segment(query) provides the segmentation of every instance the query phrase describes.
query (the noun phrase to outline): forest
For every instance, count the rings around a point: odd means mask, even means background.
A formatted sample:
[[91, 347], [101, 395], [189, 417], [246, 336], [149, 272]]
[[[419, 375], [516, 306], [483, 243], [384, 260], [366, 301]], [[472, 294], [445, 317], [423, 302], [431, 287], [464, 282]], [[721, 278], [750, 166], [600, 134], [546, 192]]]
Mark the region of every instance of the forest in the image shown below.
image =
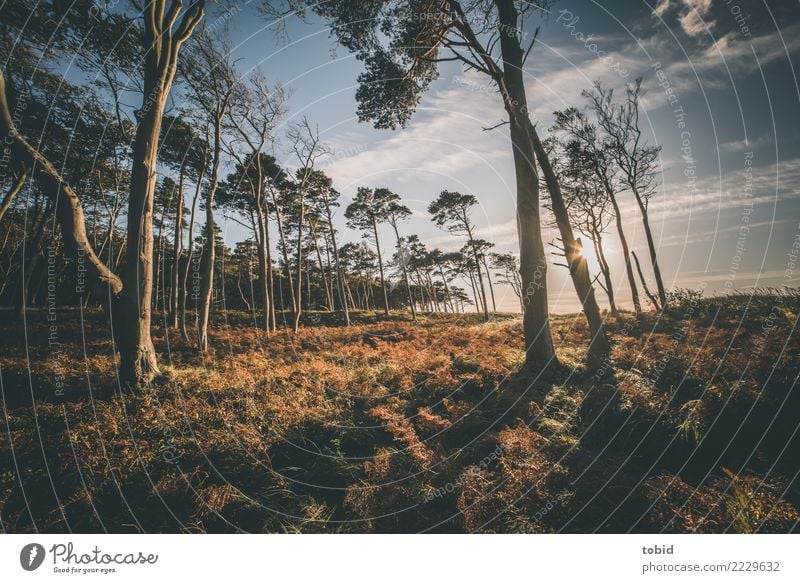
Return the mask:
[[[506, 0], [347, 0], [260, 2], [255, 9], [279, 44], [290, 42], [281, 22], [314, 20], [330, 27], [330, 42], [360, 63], [352, 112], [359, 121], [402, 136], [445, 63], [454, 62], [488, 86], [506, 117], [485, 132], [508, 134], [506, 155], [512, 161], [517, 241], [511, 252], [484, 235], [482, 209], [492, 194], [444, 188], [426, 194], [425, 213], [411, 207], [411, 196], [369, 175], [356, 185], [338, 184], [327, 170], [339, 154], [313, 117], [293, 110], [293, 92], [271, 73], [269, 61], [250, 67], [238, 59], [228, 22], [243, 8], [236, 3], [166, 0], [120, 2], [16, 0], [0, 4], [0, 131], [3, 141], [0, 176], [0, 375], [3, 409], [0, 437], [0, 531], [11, 532], [795, 532], [800, 521], [797, 315], [800, 292], [793, 286], [714, 293], [668, 285], [650, 206], [663, 195], [661, 148], [648, 134], [642, 77], [615, 84], [589, 80], [578, 102], [554, 111], [547, 125], [533, 118], [524, 72], [537, 59], [539, 27], [553, 26], [549, 3]], [[556, 315], [549, 304], [548, 272], [566, 273], [577, 313]], [[444, 237], [434, 238], [412, 228], [421, 216]]]

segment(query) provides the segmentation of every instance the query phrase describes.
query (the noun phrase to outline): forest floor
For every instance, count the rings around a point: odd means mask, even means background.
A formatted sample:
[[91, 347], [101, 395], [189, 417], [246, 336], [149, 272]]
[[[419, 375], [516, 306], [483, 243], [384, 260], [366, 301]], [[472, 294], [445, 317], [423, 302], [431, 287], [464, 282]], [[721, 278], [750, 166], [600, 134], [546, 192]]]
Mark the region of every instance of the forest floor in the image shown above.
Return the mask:
[[174, 332], [154, 331], [164, 375], [140, 394], [120, 393], [117, 387], [112, 346], [101, 314], [59, 310], [54, 329], [45, 312], [29, 312], [25, 329], [5, 313], [0, 322], [0, 375], [4, 407], [0, 425], [0, 528], [6, 532], [419, 532], [787, 532], [799, 529], [800, 420], [800, 346], [796, 334], [798, 297], [766, 295], [753, 302], [746, 298], [679, 302], [666, 314], [629, 315], [610, 323], [613, 360], [592, 371], [583, 366], [587, 329], [581, 316], [555, 316], [554, 335], [561, 364], [538, 376], [525, 369], [520, 317], [502, 316], [483, 324], [476, 316], [430, 315], [413, 324], [398, 314], [387, 322], [375, 314], [355, 314], [355, 327], [337, 326], [331, 317], [314, 313], [295, 339], [280, 331], [268, 337], [241, 313], [211, 327], [211, 354], [201, 357]]

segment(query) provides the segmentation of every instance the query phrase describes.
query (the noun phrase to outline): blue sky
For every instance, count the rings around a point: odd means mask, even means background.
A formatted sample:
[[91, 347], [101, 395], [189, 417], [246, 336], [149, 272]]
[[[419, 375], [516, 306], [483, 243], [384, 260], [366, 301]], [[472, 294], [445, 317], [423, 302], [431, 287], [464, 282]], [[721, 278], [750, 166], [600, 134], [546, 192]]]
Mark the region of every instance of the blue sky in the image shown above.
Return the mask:
[[[800, 9], [795, 2], [774, 3], [715, 0], [662, 0], [650, 3], [573, 1], [557, 3], [546, 21], [530, 22], [529, 36], [537, 24], [542, 25], [538, 43], [525, 69], [530, 107], [542, 133], [550, 126], [553, 110], [585, 104], [579, 93], [598, 79], [622, 92], [625, 83], [642, 75], [645, 89], [643, 118], [649, 141], [663, 146], [659, 194], [650, 204], [650, 219], [659, 248], [659, 259], [667, 287], [704, 287], [707, 294], [725, 289], [800, 284], [800, 271], [790, 260], [800, 232], [800, 92], [793, 61], [800, 53]], [[321, 163], [343, 195], [343, 209], [358, 186], [387, 186], [402, 196], [414, 212], [404, 231], [417, 234], [430, 248], [459, 249], [463, 242], [434, 227], [425, 209], [443, 188], [473, 193], [481, 203], [473, 214], [481, 236], [495, 243], [499, 251], [515, 251], [517, 243], [514, 213], [514, 178], [507, 127], [483, 131], [503, 120], [501, 101], [488, 80], [477, 74], [465, 74], [457, 63], [445, 63], [408, 127], [395, 131], [378, 130], [356, 120], [355, 82], [362, 65], [331, 39], [323, 21], [286, 20], [287, 38], [279, 39], [275, 28], [248, 4], [232, 18], [229, 32], [241, 72], [259, 64], [271, 80], [293, 91], [284, 125], [305, 116], [317, 124], [331, 155]], [[554, 312], [574, 311], [579, 307], [564, 267], [549, 266], [550, 306]], [[647, 248], [632, 196], [621, 195], [626, 234], [644, 262]], [[623, 306], [628, 307], [623, 262], [615, 232], [605, 237], [616, 291]], [[510, 290], [498, 290], [499, 308], [513, 310], [519, 304]], [[225, 235], [230, 243], [245, 236], [240, 227], [228, 221]], [[343, 243], [361, 236], [348, 230], [339, 211]], [[692, 164], [683, 159], [681, 147], [691, 147]], [[280, 143], [275, 152], [279, 160], [290, 160]], [[667, 82], [676, 100], [671, 104], [663, 87]], [[544, 238], [551, 241], [556, 235], [548, 229]], [[682, 106], [683, 119], [674, 112]], [[656, 73], [660, 67], [662, 87]]]

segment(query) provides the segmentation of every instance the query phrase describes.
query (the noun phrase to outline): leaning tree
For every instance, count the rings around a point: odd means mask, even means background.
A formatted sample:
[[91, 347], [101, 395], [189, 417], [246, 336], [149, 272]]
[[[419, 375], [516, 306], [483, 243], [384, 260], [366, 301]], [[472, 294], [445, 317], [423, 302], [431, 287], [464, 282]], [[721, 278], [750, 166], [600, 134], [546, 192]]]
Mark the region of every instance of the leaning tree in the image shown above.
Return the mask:
[[[378, 128], [394, 128], [408, 123], [422, 95], [437, 77], [439, 64], [445, 61], [460, 61], [467, 69], [487, 76], [497, 88], [507, 115], [514, 160], [517, 188], [517, 218], [525, 308], [523, 323], [527, 362], [541, 368], [556, 360], [549, 320], [546, 275], [547, 266], [540, 219], [538, 163], [545, 177], [573, 282], [589, 324], [591, 334], [590, 355], [606, 354], [609, 347], [585, 258], [573, 233], [558, 183], [530, 116], [523, 69], [535, 40], [526, 48], [523, 44], [525, 21], [540, 15], [550, 4], [549, 0], [526, 1], [504, 0], [367, 0], [360, 2], [333, 0], [318, 3], [300, 0], [288, 0], [289, 8], [309, 8], [332, 23], [332, 29], [341, 44], [352, 51], [365, 65], [356, 94], [359, 119], [372, 122]], [[265, 2], [265, 7], [274, 6], [275, 2]]]
[[[140, 32], [143, 58], [141, 62], [142, 104], [136, 111], [136, 128], [133, 141], [127, 222], [126, 268], [121, 276], [111, 270], [95, 251], [88, 236], [83, 206], [76, 190], [48, 158], [18, 131], [7, 98], [4, 73], [0, 71], [0, 129], [14, 159], [25, 166], [33, 169], [33, 175], [52, 200], [62, 235], [69, 248], [82, 254], [87, 262], [87, 270], [98, 290], [97, 297], [110, 297], [109, 308], [116, 344], [120, 354], [120, 378], [126, 385], [139, 386], [150, 381], [160, 371], [151, 335], [151, 303], [153, 287], [153, 204], [157, 175], [156, 169], [162, 120], [175, 76], [178, 54], [205, 14], [205, 1], [193, 2], [186, 11], [180, 1], [153, 0], [140, 7], [143, 24]], [[108, 18], [117, 18], [119, 14], [113, 13]]]

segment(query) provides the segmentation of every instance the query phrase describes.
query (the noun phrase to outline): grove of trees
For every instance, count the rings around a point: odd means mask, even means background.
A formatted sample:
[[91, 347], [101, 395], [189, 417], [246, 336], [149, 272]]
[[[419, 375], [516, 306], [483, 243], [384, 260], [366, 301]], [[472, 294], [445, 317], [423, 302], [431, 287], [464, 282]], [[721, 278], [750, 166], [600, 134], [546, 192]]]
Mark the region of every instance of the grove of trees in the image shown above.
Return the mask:
[[[613, 317], [621, 314], [604, 242], [612, 232], [619, 240], [635, 313], [642, 311], [638, 285], [657, 310], [666, 307], [666, 294], [648, 214], [648, 202], [656, 195], [659, 149], [648, 144], [639, 125], [641, 81], [623, 87], [623, 98], [599, 84], [585, 90], [585, 102], [555, 113], [553, 127], [543, 140], [531, 117], [523, 70], [533, 52], [521, 32], [549, 4], [501, 0], [428, 2], [384, 0], [267, 3], [264, 12], [307, 9], [331, 24], [335, 38], [364, 64], [356, 95], [358, 117], [380, 128], [402, 131], [443, 62], [455, 60], [494, 83], [507, 116], [495, 131], [508, 127], [516, 180], [517, 250], [500, 252], [480, 236], [473, 209], [485, 195], [442, 190], [428, 208], [432, 223], [450, 234], [454, 251], [428, 247], [408, 228], [411, 211], [401, 194], [381, 184], [361, 185], [348, 202], [319, 163], [330, 153], [314, 121], [287, 119], [291, 95], [263, 68], [243, 72], [232, 55], [223, 6], [205, 2], [149, 1], [106, 10], [104, 2], [5, 2], [0, 9], [0, 128], [5, 150], [1, 161], [0, 238], [0, 301], [21, 313], [32, 307], [91, 306], [104, 309], [119, 357], [119, 378], [130, 387], [143, 387], [161, 372], [151, 335], [155, 318], [203, 351], [209, 350], [209, 329], [222, 309], [248, 310], [265, 333], [301, 328], [305, 311], [328, 311], [347, 327], [355, 310], [377, 311], [383, 318], [405, 309], [414, 321], [420, 313], [461, 313], [473, 309], [488, 321], [497, 310], [496, 286], [507, 286], [519, 300], [528, 365], [540, 369], [558, 362], [549, 323], [547, 269], [554, 261], [543, 238], [549, 219], [556, 229], [554, 260], [566, 266], [589, 327], [590, 360], [606, 356], [610, 349], [594, 285], [604, 291]], [[640, 265], [624, 228], [623, 201], [633, 202], [644, 227], [649, 265]], [[237, 223], [247, 235], [231, 249], [219, 230], [222, 219]], [[600, 271], [593, 277], [581, 237], [591, 244]], [[342, 227], [361, 233], [362, 241], [343, 243]], [[656, 291], [648, 289], [642, 267], [652, 270]], [[59, 71], [70, 61], [78, 69], [67, 77]]]

